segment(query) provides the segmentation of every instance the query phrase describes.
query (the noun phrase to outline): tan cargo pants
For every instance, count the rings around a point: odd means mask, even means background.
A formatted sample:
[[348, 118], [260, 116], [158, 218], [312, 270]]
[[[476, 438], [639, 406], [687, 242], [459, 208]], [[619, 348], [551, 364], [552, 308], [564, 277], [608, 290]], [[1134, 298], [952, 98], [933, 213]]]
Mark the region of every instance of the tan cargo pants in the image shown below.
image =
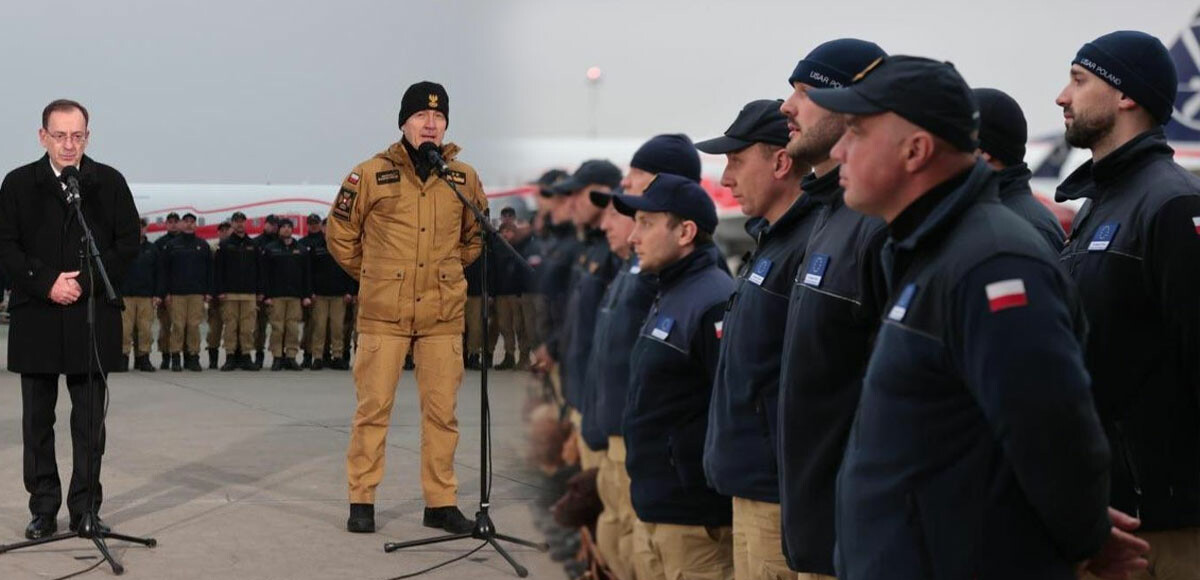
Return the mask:
[[170, 331], [169, 352], [195, 355], [199, 353], [201, 344], [199, 327], [205, 316], [205, 306], [203, 295], [171, 295], [169, 307], [170, 317]]
[[311, 334], [311, 346], [310, 351], [315, 358], [322, 358], [328, 337], [330, 354], [332, 359], [341, 359], [344, 346], [344, 324], [346, 313], [346, 304], [343, 296], [316, 296], [313, 301], [309, 323], [312, 329]]
[[[778, 504], [732, 497], [732, 536], [735, 580], [794, 580], [797, 574], [790, 570], [782, 551], [781, 508]], [[812, 577], [803, 574], [803, 578]]]
[[270, 350], [273, 357], [278, 358], [284, 356], [295, 358], [298, 352], [300, 340], [299, 327], [302, 317], [302, 302], [300, 298], [284, 297], [272, 298], [269, 316], [271, 332]]
[[153, 340], [151, 328], [155, 315], [155, 310], [151, 297], [123, 297], [125, 308], [122, 312], [122, 352], [125, 356], [129, 355], [132, 349], [136, 356], [144, 356], [149, 354]]
[[633, 553], [633, 538], [636, 516], [631, 502], [630, 479], [625, 467], [626, 450], [623, 437], [611, 436], [606, 455], [602, 458], [597, 477], [597, 491], [603, 505], [603, 510], [598, 519], [596, 527], [597, 548], [604, 560], [619, 580], [635, 580], [635, 571]]
[[350, 503], [375, 503], [375, 490], [384, 475], [386, 440], [397, 385], [410, 344], [414, 346], [414, 357], [421, 415], [421, 476], [424, 499], [427, 507], [455, 506], [458, 485], [453, 464], [459, 435], [456, 414], [457, 393], [463, 377], [462, 340], [460, 335], [405, 337], [360, 334], [354, 371], [357, 402], [347, 457], [347, 472]]
[[733, 577], [732, 532], [730, 527], [685, 526], [681, 525], [648, 523], [638, 520], [635, 525], [634, 544], [633, 550], [638, 580], [726, 580]]
[[254, 335], [258, 308], [254, 294], [228, 294], [222, 302], [221, 310], [225, 349], [227, 353], [239, 352], [245, 354], [251, 354], [254, 349]]

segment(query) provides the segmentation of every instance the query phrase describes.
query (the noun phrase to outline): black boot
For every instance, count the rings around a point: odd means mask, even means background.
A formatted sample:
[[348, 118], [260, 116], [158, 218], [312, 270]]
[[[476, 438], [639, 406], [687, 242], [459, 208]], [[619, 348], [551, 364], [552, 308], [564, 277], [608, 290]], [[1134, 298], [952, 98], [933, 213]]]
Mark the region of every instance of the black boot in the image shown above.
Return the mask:
[[143, 355], [135, 357], [135, 369], [139, 371], [152, 373], [156, 371], [155, 367], [151, 362], [148, 355]]
[[255, 363], [252, 359], [250, 354], [240, 354], [239, 365], [240, 370], [253, 371], [257, 371], [261, 370], [261, 366]]
[[182, 372], [183, 369], [181, 357], [180, 353], [171, 353], [170, 358], [170, 367], [173, 372]]
[[255, 358], [254, 363], [258, 370], [263, 367], [265, 359], [265, 355], [263, 350], [258, 350], [255, 354]]
[[349, 364], [347, 360], [343, 358], [338, 358], [331, 361], [329, 368], [336, 370], [349, 370], [350, 368]]
[[322, 370], [325, 366], [325, 362], [322, 358], [317, 358], [312, 360], [311, 365], [311, 370], [316, 371]]
[[279, 357], [273, 357], [273, 361], [270, 370], [273, 371], [280, 371], [285, 369], [285, 360], [283, 356]]
[[373, 533], [375, 529], [374, 513], [373, 504], [350, 504], [350, 515], [347, 524], [347, 531], [354, 533]]
[[453, 534], [461, 534], [473, 532], [475, 525], [475, 521], [465, 517], [456, 506], [449, 506], [436, 508], [425, 508], [423, 518], [423, 526], [442, 529]]
[[212, 370], [218, 369], [219, 350], [215, 348], [208, 349], [209, 361], [209, 369]]
[[288, 370], [295, 371], [301, 371], [302, 367], [297, 363], [296, 359], [291, 356], [284, 356], [284, 368]]
[[306, 351], [303, 356], [303, 361], [301, 365], [302, 369], [311, 369], [313, 360], [311, 353]]
[[202, 372], [202, 367], [200, 363], [199, 354], [186, 354], [184, 360], [184, 368], [189, 371], [196, 372]]
[[516, 363], [513, 353], [506, 353], [504, 358], [501, 363], [495, 366], [495, 370], [510, 370], [514, 368]]
[[225, 363], [220, 367], [220, 371], [225, 372], [237, 370], [241, 367], [241, 353], [237, 352], [231, 353], [227, 352]]
[[479, 361], [479, 355], [475, 354], [471, 354], [467, 356], [467, 358], [464, 367], [469, 370], [480, 370]]
[[127, 372], [129, 368], [129, 356], [130, 355], [126, 354], [122, 356], [120, 364], [111, 372]]
[[161, 355], [162, 358], [160, 366], [160, 370], [166, 370], [170, 369], [171, 358], [169, 353], [163, 352]]

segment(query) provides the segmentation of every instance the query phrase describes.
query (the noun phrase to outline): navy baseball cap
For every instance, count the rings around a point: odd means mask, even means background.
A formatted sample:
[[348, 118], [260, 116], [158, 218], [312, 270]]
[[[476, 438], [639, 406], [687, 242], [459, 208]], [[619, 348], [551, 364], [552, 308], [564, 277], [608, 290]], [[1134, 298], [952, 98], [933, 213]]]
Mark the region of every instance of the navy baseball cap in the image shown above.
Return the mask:
[[700, 229], [712, 235], [718, 224], [715, 205], [706, 191], [697, 183], [685, 178], [670, 174], [659, 174], [640, 196], [620, 194], [612, 195], [612, 201], [618, 212], [631, 217], [638, 211], [671, 213], [681, 218], [695, 222]]
[[178, 221], [180, 218], [179, 214], [175, 212], [169, 212], [166, 217], [166, 221], [171, 221], [173, 220]]
[[270, 214], [265, 217], [264, 222], [270, 224], [275, 225], [279, 225], [280, 219], [274, 214]]
[[233, 221], [246, 220], [247, 216], [241, 211], [237, 211], [232, 214], [230, 220]]
[[607, 208], [614, 195], [620, 195], [625, 193], [624, 189], [618, 186], [610, 193], [599, 191], [589, 191], [589, 197], [592, 204], [602, 209]]
[[534, 183], [539, 189], [539, 194], [545, 197], [550, 197], [552, 195], [552, 189], [555, 184], [569, 177], [569, 173], [561, 169], [556, 168], [547, 171], [540, 176]]
[[892, 112], [943, 139], [961, 151], [974, 152], [978, 147], [980, 118], [977, 104], [971, 89], [951, 63], [919, 57], [899, 55], [878, 58], [853, 78], [853, 84], [843, 88], [812, 89], [807, 94], [818, 105], [833, 112], [856, 115], [870, 115]]
[[696, 148], [705, 153], [720, 155], [742, 150], [756, 143], [764, 143], [779, 146], [787, 146], [789, 134], [786, 118], [780, 110], [783, 100], [763, 100], [753, 101], [744, 106], [734, 121], [722, 136], [697, 143]]
[[606, 185], [611, 188], [618, 187], [622, 178], [622, 172], [617, 166], [607, 160], [594, 159], [586, 161], [569, 177], [552, 186], [551, 191], [556, 194], [563, 195], [572, 193], [592, 184]]
[[815, 48], [803, 59], [798, 62], [788, 81], [790, 87], [799, 82], [817, 88], [841, 88], [850, 84], [856, 74], [878, 58], [887, 55], [876, 43], [852, 38], [843, 38], [825, 42]]
[[193, 221], [197, 220], [197, 216], [195, 214], [188, 212], [190, 213], [186, 213], [182, 216], [182, 220], [189, 220], [189, 219]]
[[307, 224], [317, 224], [321, 223], [321, 216], [315, 213], [312, 213], [307, 216], [306, 221]]

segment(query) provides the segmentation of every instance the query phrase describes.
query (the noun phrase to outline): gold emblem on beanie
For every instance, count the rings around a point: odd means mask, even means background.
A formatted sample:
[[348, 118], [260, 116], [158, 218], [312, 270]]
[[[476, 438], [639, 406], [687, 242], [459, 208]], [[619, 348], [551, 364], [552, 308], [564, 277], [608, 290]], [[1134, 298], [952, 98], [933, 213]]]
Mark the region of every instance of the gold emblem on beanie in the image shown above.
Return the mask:
[[439, 98], [437, 94], [428, 94], [428, 108], [433, 109], [438, 109]]
[[864, 78], [872, 71], [884, 61], [884, 57], [878, 57], [862, 71], [853, 78], [851, 82], [856, 83]]

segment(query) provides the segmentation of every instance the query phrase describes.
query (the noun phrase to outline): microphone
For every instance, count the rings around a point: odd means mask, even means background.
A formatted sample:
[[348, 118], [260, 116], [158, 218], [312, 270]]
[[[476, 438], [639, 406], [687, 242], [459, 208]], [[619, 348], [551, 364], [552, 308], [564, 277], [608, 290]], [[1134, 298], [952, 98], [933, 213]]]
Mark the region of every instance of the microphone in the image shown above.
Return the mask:
[[67, 166], [62, 170], [60, 179], [66, 184], [67, 204], [74, 204], [79, 202], [80, 196], [79, 171], [75, 166]]
[[440, 175], [446, 175], [449, 171], [449, 167], [447, 163], [444, 159], [441, 154], [440, 148], [432, 142], [425, 142], [420, 145], [418, 152], [424, 155], [428, 161]]

